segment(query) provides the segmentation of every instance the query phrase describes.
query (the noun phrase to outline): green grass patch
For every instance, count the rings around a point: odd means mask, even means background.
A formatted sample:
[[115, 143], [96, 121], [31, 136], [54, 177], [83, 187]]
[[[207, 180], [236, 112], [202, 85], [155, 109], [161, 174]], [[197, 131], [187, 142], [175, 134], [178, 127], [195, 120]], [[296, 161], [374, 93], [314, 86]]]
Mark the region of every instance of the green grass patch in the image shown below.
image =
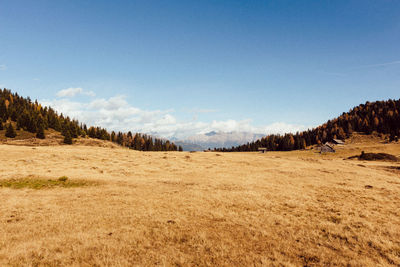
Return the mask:
[[86, 186], [95, 185], [95, 182], [84, 180], [69, 180], [67, 176], [62, 176], [61, 178], [55, 179], [30, 178], [5, 179], [0, 179], [0, 188], [5, 188], [20, 189], [26, 188], [35, 189], [43, 189], [60, 187], [67, 188], [81, 187]]

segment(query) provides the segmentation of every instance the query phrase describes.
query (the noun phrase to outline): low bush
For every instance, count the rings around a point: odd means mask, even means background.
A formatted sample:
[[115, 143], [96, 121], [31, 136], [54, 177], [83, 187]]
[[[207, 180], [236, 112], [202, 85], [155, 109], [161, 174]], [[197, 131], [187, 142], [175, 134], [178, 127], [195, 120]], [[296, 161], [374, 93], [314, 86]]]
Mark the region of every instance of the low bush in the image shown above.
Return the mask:
[[94, 185], [95, 183], [90, 181], [84, 180], [69, 180], [67, 176], [62, 176], [61, 178], [55, 179], [30, 178], [3, 179], [0, 179], [0, 188], [4, 187], [16, 189], [30, 188], [31, 189], [42, 189], [60, 187], [68, 188], [85, 186]]
[[360, 155], [352, 156], [347, 159], [351, 159], [358, 158], [359, 160], [374, 161], [391, 161], [395, 162], [400, 161], [400, 159], [393, 155], [385, 153], [365, 153], [363, 150]]

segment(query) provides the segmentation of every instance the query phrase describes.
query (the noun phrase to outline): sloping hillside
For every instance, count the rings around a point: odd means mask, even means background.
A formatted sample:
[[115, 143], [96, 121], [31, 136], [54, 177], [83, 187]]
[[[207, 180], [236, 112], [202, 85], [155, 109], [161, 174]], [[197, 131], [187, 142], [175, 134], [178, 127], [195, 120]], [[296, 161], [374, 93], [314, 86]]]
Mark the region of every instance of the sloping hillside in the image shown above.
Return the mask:
[[[88, 126], [68, 117], [58, 113], [50, 107], [44, 107], [36, 101], [32, 102], [29, 97], [25, 98], [20, 96], [16, 93], [12, 93], [10, 90], [4, 89], [0, 91], [0, 140], [6, 138], [15, 139], [17, 143], [21, 143], [23, 139], [34, 139], [29, 143], [37, 143], [44, 144], [49, 143], [56, 144], [58, 141], [53, 142], [54, 137], [59, 136], [55, 132], [61, 133], [64, 144], [72, 144], [74, 138], [83, 138], [87, 136], [94, 139], [109, 141], [122, 146], [128, 147], [132, 149], [146, 151], [175, 151], [179, 149], [175, 144], [167, 140], [152, 137], [148, 135], [138, 133], [134, 134], [131, 132], [125, 133], [119, 132], [117, 133], [113, 131], [110, 133], [105, 129], [100, 127]], [[46, 139], [51, 133], [52, 140], [48, 141], [41, 141], [35, 139]]]
[[[45, 139], [37, 138], [35, 133], [31, 133], [27, 131], [21, 130], [16, 130], [16, 134], [17, 134], [15, 138], [9, 138], [5, 137], [5, 130], [0, 130], [0, 144], [4, 144], [22, 146], [51, 146], [68, 145], [64, 143], [64, 136], [59, 132], [50, 128], [44, 131], [46, 137]], [[117, 144], [107, 140], [103, 140], [87, 137], [89, 136], [84, 137], [80, 136], [74, 140], [73, 145], [95, 146], [100, 147], [107, 147], [112, 148], [121, 147]]]
[[333, 139], [344, 139], [350, 137], [353, 132], [359, 132], [367, 134], [374, 132], [389, 135], [389, 141], [398, 140], [400, 133], [400, 99], [398, 100], [379, 101], [373, 102], [367, 102], [356, 107], [336, 118], [316, 128], [296, 134], [274, 135], [270, 135], [253, 142], [232, 148], [228, 148], [218, 149], [218, 151], [256, 151], [261, 147], [267, 148], [270, 151], [286, 151], [306, 148], [307, 146], [324, 143]]

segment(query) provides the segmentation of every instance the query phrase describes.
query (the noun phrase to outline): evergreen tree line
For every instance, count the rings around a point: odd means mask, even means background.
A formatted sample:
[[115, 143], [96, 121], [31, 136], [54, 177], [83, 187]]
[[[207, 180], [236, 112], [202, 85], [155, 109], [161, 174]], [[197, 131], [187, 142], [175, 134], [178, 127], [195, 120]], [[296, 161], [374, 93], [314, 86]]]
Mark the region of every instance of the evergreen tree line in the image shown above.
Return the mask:
[[50, 128], [61, 133], [64, 137], [64, 143], [69, 144], [73, 144], [73, 138], [83, 137], [87, 136], [102, 140], [108, 140], [132, 149], [146, 151], [175, 151], [179, 149], [175, 144], [166, 140], [151, 137], [149, 135], [137, 133], [133, 135], [131, 132], [126, 133], [118, 132], [114, 132], [109, 133], [106, 129], [99, 127], [88, 126], [68, 117], [58, 113], [50, 107], [43, 107], [36, 101], [33, 102], [29, 97], [25, 98], [7, 89], [0, 89], [0, 130], [6, 129], [6, 136], [12, 138], [17, 135], [11, 121], [16, 125], [16, 130], [22, 130], [35, 133], [37, 138], [45, 139], [45, 131]]
[[400, 133], [400, 99], [398, 100], [379, 101], [373, 102], [367, 102], [356, 107], [336, 118], [316, 128], [309, 130], [294, 134], [276, 135], [269, 135], [256, 141], [235, 147], [229, 148], [223, 148], [215, 149], [216, 151], [229, 152], [252, 151], [257, 151], [260, 147], [266, 148], [271, 151], [286, 151], [303, 149], [307, 146], [324, 143], [336, 139], [343, 139], [347, 138], [354, 132], [359, 132], [367, 134], [374, 132], [389, 135], [389, 141], [398, 140]]

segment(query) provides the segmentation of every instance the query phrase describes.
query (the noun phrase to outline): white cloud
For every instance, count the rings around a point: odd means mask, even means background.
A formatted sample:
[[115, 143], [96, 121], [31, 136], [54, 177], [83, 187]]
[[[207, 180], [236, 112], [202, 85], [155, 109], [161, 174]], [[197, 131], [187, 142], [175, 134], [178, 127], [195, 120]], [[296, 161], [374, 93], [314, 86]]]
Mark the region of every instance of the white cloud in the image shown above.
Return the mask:
[[306, 127], [303, 125], [288, 124], [283, 122], [277, 122], [273, 123], [264, 127], [262, 133], [275, 134], [293, 133], [300, 132], [312, 127]]
[[95, 109], [96, 109], [116, 110], [128, 107], [128, 104], [124, 96], [119, 95], [110, 98], [107, 100], [103, 98], [99, 99], [96, 99], [91, 102], [90, 103], [90, 108]]
[[[211, 122], [193, 121], [180, 121], [172, 114], [174, 110], [144, 110], [130, 105], [124, 96], [118, 95], [107, 99], [98, 98], [85, 102], [80, 102], [65, 98], [40, 101], [43, 105], [52, 107], [59, 112], [85, 123], [89, 126], [100, 126], [111, 130], [128, 132], [127, 131], [146, 133], [168, 138], [173, 138], [183, 139], [189, 136], [213, 131], [222, 132], [249, 132], [263, 134], [277, 133], [282, 134], [288, 132], [295, 132], [307, 129], [307, 127], [300, 125], [295, 125], [279, 122], [263, 126], [254, 126], [252, 120], [243, 120], [239, 121], [231, 119], [219, 121], [215, 120]], [[62, 97], [67, 96], [72, 96], [82, 92], [84, 90], [69, 90], [62, 94], [57, 94]]]
[[83, 93], [83, 94], [91, 97], [95, 97], [97, 95], [92, 91], [86, 91], [84, 92]]
[[3, 71], [7, 69], [7, 66], [5, 64], [1, 64], [0, 67], [0, 71]]
[[96, 94], [92, 91], [86, 91], [81, 88], [68, 88], [66, 89], [61, 90], [56, 94], [58, 98], [59, 97], [73, 97], [80, 94], [94, 97], [95, 95]]

